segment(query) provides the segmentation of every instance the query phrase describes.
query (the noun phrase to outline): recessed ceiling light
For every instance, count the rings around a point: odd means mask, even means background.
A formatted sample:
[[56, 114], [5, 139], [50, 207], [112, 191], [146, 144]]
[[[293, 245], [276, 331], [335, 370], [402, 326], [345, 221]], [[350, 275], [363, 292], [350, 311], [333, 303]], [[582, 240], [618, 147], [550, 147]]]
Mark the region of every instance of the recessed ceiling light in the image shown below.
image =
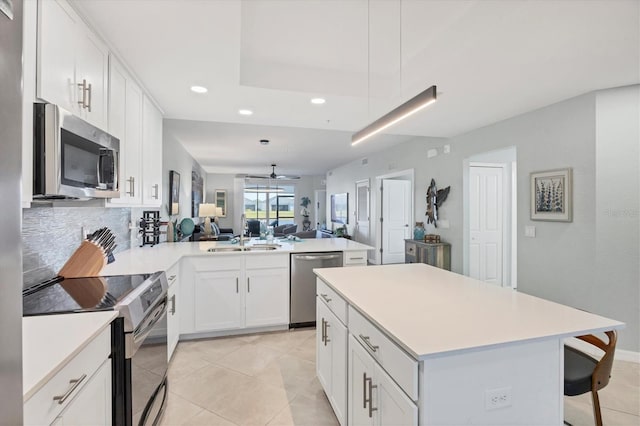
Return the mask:
[[311, 98], [311, 103], [316, 104], [318, 105], [323, 104], [327, 101], [326, 100], [322, 98], [313, 98], [312, 100]]
[[253, 114], [254, 113], [250, 110], [246, 109], [241, 109], [237, 112], [241, 115], [243, 115], [248, 116]]
[[201, 86], [191, 86], [191, 91], [201, 94], [205, 93], [209, 90], [205, 87]]

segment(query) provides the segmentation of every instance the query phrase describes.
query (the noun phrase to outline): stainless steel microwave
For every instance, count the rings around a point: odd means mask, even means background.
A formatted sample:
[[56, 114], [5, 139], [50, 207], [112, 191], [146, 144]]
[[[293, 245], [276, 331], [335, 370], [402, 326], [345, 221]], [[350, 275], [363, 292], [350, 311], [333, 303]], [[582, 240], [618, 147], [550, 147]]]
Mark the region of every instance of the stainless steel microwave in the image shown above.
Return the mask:
[[118, 177], [119, 173], [119, 151], [120, 143], [118, 139], [59, 107], [53, 104], [35, 103], [34, 108], [34, 199], [59, 199], [116, 198], [120, 197]]

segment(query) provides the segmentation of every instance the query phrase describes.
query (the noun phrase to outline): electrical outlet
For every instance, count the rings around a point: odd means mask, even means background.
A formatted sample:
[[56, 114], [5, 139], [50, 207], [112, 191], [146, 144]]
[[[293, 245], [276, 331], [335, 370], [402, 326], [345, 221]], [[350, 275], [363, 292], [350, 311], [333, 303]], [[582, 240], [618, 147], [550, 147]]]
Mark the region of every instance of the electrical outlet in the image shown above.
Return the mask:
[[512, 393], [511, 395], [512, 387], [502, 387], [504, 388], [490, 389], [485, 391], [485, 406], [486, 410], [492, 410], [512, 406]]

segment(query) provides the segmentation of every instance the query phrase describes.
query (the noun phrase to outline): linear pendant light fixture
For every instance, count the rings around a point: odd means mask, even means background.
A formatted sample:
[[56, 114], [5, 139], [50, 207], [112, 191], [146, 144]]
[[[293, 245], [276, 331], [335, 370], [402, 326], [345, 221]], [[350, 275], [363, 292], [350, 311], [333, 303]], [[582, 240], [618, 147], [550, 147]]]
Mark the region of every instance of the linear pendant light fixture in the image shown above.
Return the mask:
[[367, 139], [406, 118], [423, 109], [437, 100], [436, 90], [436, 86], [434, 85], [417, 95], [376, 120], [364, 128], [352, 135], [352, 141], [351, 145], [353, 146]]

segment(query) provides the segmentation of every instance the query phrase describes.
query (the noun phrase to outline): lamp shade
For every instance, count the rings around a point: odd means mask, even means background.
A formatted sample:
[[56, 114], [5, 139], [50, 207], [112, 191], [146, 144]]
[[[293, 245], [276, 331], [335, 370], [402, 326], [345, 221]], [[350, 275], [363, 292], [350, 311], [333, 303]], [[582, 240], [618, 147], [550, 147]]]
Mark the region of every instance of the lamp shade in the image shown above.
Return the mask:
[[215, 204], [208, 203], [204, 203], [206, 204], [199, 204], [199, 217], [209, 217], [218, 215], [217, 211], [218, 207], [217, 208]]

